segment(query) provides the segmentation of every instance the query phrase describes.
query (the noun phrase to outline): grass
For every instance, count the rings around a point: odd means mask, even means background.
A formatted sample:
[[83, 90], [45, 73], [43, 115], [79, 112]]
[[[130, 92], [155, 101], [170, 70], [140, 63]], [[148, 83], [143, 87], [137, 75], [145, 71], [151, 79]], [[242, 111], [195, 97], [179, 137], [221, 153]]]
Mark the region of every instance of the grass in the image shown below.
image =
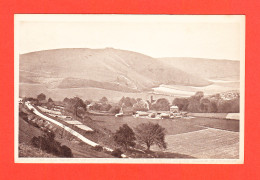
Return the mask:
[[152, 146], [153, 153], [149, 153], [133, 152], [131, 153], [127, 152], [125, 153], [131, 157], [140, 158], [210, 158], [238, 158], [239, 152], [239, 121], [233, 120], [228, 120], [209, 118], [176, 119], [172, 120], [166, 119], [160, 120], [156, 120], [141, 118], [134, 118], [130, 116], [118, 118], [110, 116], [105, 117], [103, 116], [91, 116], [94, 122], [95, 122], [100, 126], [105, 127], [113, 132], [114, 132], [121, 126], [126, 123], [131, 127], [134, 128], [140, 123], [149, 122], [158, 123], [162, 126], [167, 130], [166, 138], [166, 142], [168, 145], [167, 149], [163, 151], [155, 146]]
[[55, 156], [46, 152], [41, 150], [41, 149], [33, 147], [32, 145], [29, 145], [25, 143], [20, 143], [19, 146], [19, 157], [33, 157], [50, 158], [54, 158], [58, 156]]
[[[95, 130], [93, 133], [86, 132], [70, 124], [66, 124], [67, 125], [80, 133], [89, 139], [101, 145], [115, 149], [118, 147], [113, 140], [113, 133], [122, 125], [126, 123], [131, 127], [134, 128], [141, 123], [148, 122], [158, 123], [165, 128], [167, 132], [166, 137], [166, 141], [168, 144], [168, 148], [163, 151], [154, 146], [151, 147], [152, 151], [148, 152], [143, 152], [136, 150], [130, 150], [124, 153], [128, 156], [134, 158], [237, 158], [239, 153], [238, 149], [239, 139], [239, 121], [214, 119], [210, 118], [175, 119], [174, 120], [166, 119], [155, 119], [135, 118], [131, 116], [128, 116], [117, 118], [113, 116], [93, 116], [83, 119], [77, 118], [75, 119]], [[75, 158], [114, 158], [110, 153], [102, 151], [98, 151], [75, 138], [70, 139], [70, 136], [60, 137], [58, 131], [55, 139], [63, 145], [70, 147]], [[19, 141], [28, 143], [32, 137], [41, 135], [41, 131], [39, 129], [32, 126], [20, 118], [19, 128], [20, 126]], [[53, 118], [65, 124], [65, 122], [61, 119], [51, 117]], [[138, 146], [137, 148], [144, 150], [144, 148]], [[30, 151], [22, 151], [27, 152], [30, 156]]]
[[[31, 145], [31, 140], [34, 136], [39, 137], [37, 136], [41, 136], [45, 133], [44, 132], [30, 124], [24, 120], [20, 117], [19, 120], [19, 135], [18, 133], [19, 139], [19, 156], [22, 157], [57, 157], [55, 156], [47, 153], [37, 148], [36, 148]], [[71, 148], [73, 155], [74, 158], [112, 158], [113, 156], [104, 152], [98, 152], [94, 150], [89, 146], [82, 142], [76, 139], [70, 139], [70, 137], [62, 137], [62, 139], [59, 135], [59, 131], [55, 131], [55, 139], [63, 145], [65, 145]]]
[[195, 157], [183, 154], [169, 152], [155, 151], [148, 151], [142, 152], [134, 150], [128, 150], [125, 154], [133, 158], [181, 158], [192, 159]]

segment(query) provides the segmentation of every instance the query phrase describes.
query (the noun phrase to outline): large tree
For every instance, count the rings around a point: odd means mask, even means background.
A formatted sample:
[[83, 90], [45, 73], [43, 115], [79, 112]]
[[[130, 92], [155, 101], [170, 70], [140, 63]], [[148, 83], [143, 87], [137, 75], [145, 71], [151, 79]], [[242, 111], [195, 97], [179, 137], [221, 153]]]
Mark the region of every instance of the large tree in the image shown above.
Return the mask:
[[154, 123], [149, 122], [147, 123], [143, 123], [139, 125], [135, 128], [136, 137], [138, 142], [142, 145], [144, 145], [146, 146], [148, 151], [149, 151], [151, 146], [153, 145], [157, 145], [160, 148], [166, 148], [167, 146], [165, 140], [165, 136], [166, 130], [157, 123], [156, 124]]
[[74, 113], [76, 117], [77, 115], [78, 117], [78, 112], [79, 110], [84, 111], [86, 111], [86, 105], [83, 101], [83, 100], [78, 97], [76, 97], [69, 99], [70, 98], [65, 98], [63, 102], [67, 103], [66, 104], [66, 110]]
[[164, 98], [161, 98], [157, 100], [155, 104], [152, 105], [152, 109], [160, 111], [169, 111], [170, 109], [170, 104], [168, 100]]
[[118, 129], [120, 130], [117, 130], [114, 136], [114, 139], [117, 144], [121, 146], [126, 150], [129, 148], [127, 147], [133, 147], [135, 146], [135, 142], [134, 141], [136, 140], [134, 131], [126, 124], [124, 124]]
[[186, 111], [189, 104], [189, 100], [186, 98], [176, 98], [174, 99], [172, 104], [176, 106], [178, 106], [179, 110], [182, 111]]
[[46, 95], [42, 93], [38, 95], [37, 98], [39, 101], [45, 100], [46, 99]]

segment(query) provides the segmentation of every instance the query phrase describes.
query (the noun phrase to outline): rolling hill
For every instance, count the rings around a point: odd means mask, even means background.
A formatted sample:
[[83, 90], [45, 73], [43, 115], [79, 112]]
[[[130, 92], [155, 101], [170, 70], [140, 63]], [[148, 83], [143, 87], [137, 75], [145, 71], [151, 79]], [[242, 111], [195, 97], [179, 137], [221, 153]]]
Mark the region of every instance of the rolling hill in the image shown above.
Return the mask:
[[78, 49], [62, 49], [41, 51], [30, 53], [20, 55], [20, 83], [35, 83], [41, 84], [49, 88], [82, 88], [91, 87], [126, 92], [140, 92], [145, 90], [149, 90], [162, 84], [171, 85], [205, 86], [211, 84], [211, 82], [205, 79], [186, 72], [159, 60], [139, 53], [111, 48], [101, 49]]
[[240, 72], [240, 61], [224, 60], [205, 59], [197, 58], [176, 58], [170, 57], [168, 58], [160, 58], [161, 61], [166, 64], [171, 66], [182, 70], [203, 78], [213, 80], [238, 81], [239, 80]]

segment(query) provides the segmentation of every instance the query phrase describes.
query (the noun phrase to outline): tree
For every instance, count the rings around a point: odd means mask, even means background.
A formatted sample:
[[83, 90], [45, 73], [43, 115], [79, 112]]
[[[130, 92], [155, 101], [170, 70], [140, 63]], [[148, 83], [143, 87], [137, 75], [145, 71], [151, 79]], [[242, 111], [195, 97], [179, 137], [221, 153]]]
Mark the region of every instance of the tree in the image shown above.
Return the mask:
[[37, 98], [39, 101], [45, 100], [46, 99], [46, 95], [42, 93], [38, 95]]
[[75, 97], [74, 96], [73, 101], [72, 107], [74, 108], [74, 112], [77, 117], [78, 115], [78, 109], [81, 108], [85, 111], [86, 111], [86, 105], [83, 101], [83, 100], [77, 97]]
[[121, 106], [123, 106], [123, 105], [127, 107], [132, 107], [134, 103], [138, 102], [133, 98], [127, 97], [122, 97], [118, 104]]
[[105, 97], [102, 97], [100, 100], [101, 103], [107, 103], [108, 101], [109, 100]]
[[174, 99], [172, 104], [178, 106], [179, 110], [182, 111], [186, 111], [189, 104], [189, 102], [187, 98], [176, 98]]
[[134, 111], [148, 111], [149, 107], [149, 105], [146, 101], [142, 100], [140, 100], [136, 102], [133, 106]]
[[152, 104], [152, 109], [154, 109], [160, 111], [169, 111], [170, 109], [170, 104], [168, 100], [164, 98], [160, 98], [160, 100], [159, 98], [153, 106]]
[[118, 129], [120, 130], [117, 130], [114, 136], [114, 139], [117, 144], [121, 146], [126, 150], [129, 148], [127, 147], [133, 147], [135, 146], [135, 142], [134, 141], [136, 140], [134, 131], [126, 124], [124, 124]]
[[109, 111], [110, 113], [117, 114], [119, 113], [121, 108], [118, 106], [112, 106]]
[[165, 140], [165, 135], [166, 131], [165, 128], [161, 127], [158, 123], [154, 124], [154, 123], [149, 122], [147, 123], [143, 123], [137, 126], [135, 129], [137, 141], [142, 145], [144, 145], [146, 146], [148, 151], [149, 151], [151, 146], [153, 145], [157, 145], [160, 148], [166, 148], [167, 146]]
[[75, 114], [75, 116], [76, 116], [80, 115], [78, 113], [79, 109], [82, 113], [82, 111], [86, 111], [86, 105], [83, 101], [83, 100], [78, 97], [76, 97], [69, 99], [70, 98], [66, 98], [62, 101], [65, 103], [66, 103], [66, 110]]
[[194, 94], [196, 95], [194, 95], [189, 98], [189, 104], [187, 108], [188, 111], [191, 112], [201, 112], [200, 109], [200, 100], [204, 97], [204, 93], [201, 91], [199, 91]]
[[52, 102], [54, 101], [50, 98], [49, 97], [48, 102]]
[[109, 111], [110, 110], [112, 106], [109, 104], [102, 104], [101, 108], [100, 106], [100, 111]]

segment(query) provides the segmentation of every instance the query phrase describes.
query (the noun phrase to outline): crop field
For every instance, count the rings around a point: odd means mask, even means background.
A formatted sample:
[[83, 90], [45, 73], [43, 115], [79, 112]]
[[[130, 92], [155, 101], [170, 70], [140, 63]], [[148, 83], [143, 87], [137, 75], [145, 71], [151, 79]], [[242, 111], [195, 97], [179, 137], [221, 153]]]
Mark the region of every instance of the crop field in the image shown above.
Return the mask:
[[[220, 159], [224, 159], [229, 158], [227, 159], [239, 158], [239, 132], [234, 132], [223, 130], [209, 128], [197, 131], [193, 131], [188, 133], [184, 133], [175, 135], [170, 135], [166, 136], [166, 141], [168, 145], [166, 152], [176, 152], [192, 156], [196, 158], [208, 159], [213, 159], [215, 158]], [[156, 147], [154, 150], [158, 150]]]
[[[141, 123], [150, 122], [157, 123], [166, 129], [166, 141], [168, 145], [167, 149], [163, 151], [167, 152], [178, 153], [188, 155], [197, 158], [203, 158], [207, 159], [209, 158], [216, 159], [220, 158], [227, 159], [239, 158], [239, 121], [235, 120], [230, 120], [207, 118], [178, 119], [171, 120], [169, 119], [156, 119], [134, 118], [130, 116], [117, 118], [113, 116], [90, 116], [97, 124], [114, 132], [123, 124], [127, 123], [130, 127], [134, 128]], [[154, 146], [151, 148], [154, 150], [160, 150]]]

